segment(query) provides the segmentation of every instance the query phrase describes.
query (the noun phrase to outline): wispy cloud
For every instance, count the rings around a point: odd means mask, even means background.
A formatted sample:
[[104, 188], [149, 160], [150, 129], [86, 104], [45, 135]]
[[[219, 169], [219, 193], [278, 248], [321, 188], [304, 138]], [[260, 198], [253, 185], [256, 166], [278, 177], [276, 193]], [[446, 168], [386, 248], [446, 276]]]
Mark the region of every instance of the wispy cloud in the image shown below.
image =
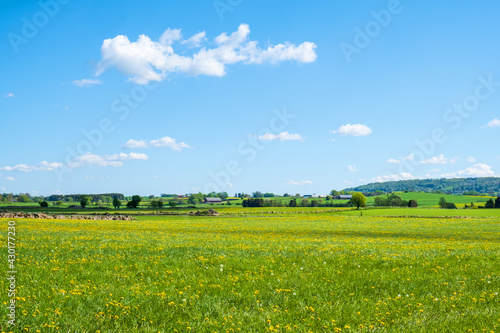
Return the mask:
[[46, 161], [42, 161], [37, 165], [32, 165], [20, 164], [13, 166], [9, 166], [1, 167], [0, 170], [9, 171], [29, 172], [36, 171], [52, 171], [59, 168], [63, 167], [63, 163], [54, 162], [50, 163]]
[[[171, 73], [181, 73], [192, 76], [205, 75], [223, 77], [226, 73], [226, 65], [239, 63], [248, 64], [257, 64], [268, 63], [275, 64], [285, 61], [295, 61], [301, 63], [308, 63], [316, 61], [315, 44], [311, 42], [304, 42], [297, 46], [288, 42], [263, 49], [259, 48], [257, 42], [248, 40], [250, 29], [247, 24], [241, 24], [236, 31], [229, 35], [222, 33], [213, 40], [214, 48], [203, 47], [197, 52], [191, 55], [185, 55], [174, 50], [173, 45], [177, 42], [183, 42], [180, 29], [167, 29], [157, 42], [145, 35], [140, 35], [136, 42], [130, 42], [127, 36], [119, 35], [111, 39], [104, 40], [101, 49], [102, 59], [99, 63], [96, 74], [100, 75], [109, 68], [115, 67], [132, 81], [138, 84], [146, 84], [152, 81], [162, 81]], [[200, 47], [205, 39], [205, 32], [200, 32], [186, 40], [185, 44], [194, 47]]]
[[291, 180], [285, 183], [287, 185], [292, 185], [299, 186], [313, 184], [313, 182], [309, 180], [303, 180], [297, 181]]
[[471, 163], [475, 163], [476, 161], [476, 159], [474, 157], [470, 156], [467, 158], [467, 162]]
[[460, 160], [460, 159], [458, 156], [450, 159], [445, 157], [444, 154], [439, 154], [441, 155], [431, 157], [431, 158], [421, 161], [422, 164], [447, 164], [448, 162], [453, 164]]
[[13, 177], [9, 177], [11, 176], [4, 178], [9, 181], [16, 181], [17, 179]]
[[126, 148], [131, 148], [135, 149], [139, 148], [158, 147], [168, 147], [176, 151], [180, 151], [185, 148], [192, 148], [184, 142], [177, 142], [176, 139], [167, 136], [156, 140], [152, 140], [148, 141], [144, 140], [136, 140], [132, 139], [128, 140], [124, 146]]
[[89, 86], [102, 84], [102, 82], [100, 80], [96, 79], [82, 79], [80, 80], [74, 80], [73, 83], [74, 84], [79, 87], [89, 87]]
[[372, 131], [368, 126], [361, 124], [347, 124], [339, 127], [338, 130], [332, 131], [332, 133], [337, 134], [348, 136], [364, 136], [368, 135], [372, 133]]
[[27, 172], [40, 171], [51, 171], [67, 167], [71, 168], [94, 167], [121, 167], [124, 161], [137, 160], [147, 160], [148, 158], [147, 154], [135, 153], [131, 153], [127, 154], [123, 153], [110, 155], [98, 155], [87, 153], [89, 154], [82, 155], [78, 157], [66, 164], [55, 162], [51, 162], [43, 161], [36, 165], [19, 164], [14, 166], [10, 166], [0, 167], [0, 170], [9, 171]]
[[358, 168], [356, 166], [350, 165], [349, 164], [348, 169], [350, 172], [357, 172], [358, 170]]
[[11, 98], [16, 96], [12, 93], [10, 92], [8, 93], [2, 97], [6, 98]]
[[397, 164], [401, 163], [401, 161], [396, 159], [390, 158], [386, 161], [389, 163], [393, 164]]
[[273, 141], [275, 140], [282, 141], [297, 140], [302, 141], [305, 139], [301, 136], [302, 135], [289, 133], [288, 131], [285, 131], [278, 134], [266, 133], [257, 137], [261, 140], [264, 141]]

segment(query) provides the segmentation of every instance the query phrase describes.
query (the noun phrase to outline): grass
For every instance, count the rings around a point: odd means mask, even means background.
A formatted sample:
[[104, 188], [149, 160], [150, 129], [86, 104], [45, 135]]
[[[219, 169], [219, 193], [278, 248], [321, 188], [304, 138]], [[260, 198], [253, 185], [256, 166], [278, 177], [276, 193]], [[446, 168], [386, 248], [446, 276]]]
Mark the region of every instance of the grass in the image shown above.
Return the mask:
[[[369, 331], [406, 332], [439, 332], [498, 331], [500, 327], [499, 295], [500, 218], [453, 219], [449, 218], [399, 218], [367, 216], [372, 210], [363, 211], [363, 216], [341, 216], [352, 211], [313, 213], [314, 209], [299, 209], [270, 214], [277, 208], [245, 209], [229, 206], [226, 215], [210, 217], [166, 216], [139, 216], [137, 221], [21, 220], [17, 220], [18, 286], [18, 330], [76, 332], [263, 332], [267, 331], [288, 332], [365, 332]], [[6, 241], [7, 219], [0, 219], [2, 243]], [[0, 283], [3, 290], [7, 290], [7, 281], [3, 278]], [[1, 320], [0, 328], [6, 332], [5, 320]], [[4, 318], [7, 310], [3, 306], [0, 315]], [[420, 208], [419, 211], [447, 211]], [[6, 292], [2, 292], [2, 302], [6, 302]]]

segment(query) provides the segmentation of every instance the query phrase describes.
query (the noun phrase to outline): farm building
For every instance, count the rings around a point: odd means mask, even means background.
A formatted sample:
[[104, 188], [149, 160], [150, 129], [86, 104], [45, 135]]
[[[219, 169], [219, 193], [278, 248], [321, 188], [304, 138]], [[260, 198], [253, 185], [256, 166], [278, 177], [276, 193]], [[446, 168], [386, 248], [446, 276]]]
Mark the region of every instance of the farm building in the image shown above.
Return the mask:
[[351, 199], [352, 197], [352, 195], [340, 195], [334, 198], [337, 199], [344, 200], [347, 199]]
[[221, 198], [215, 197], [208, 197], [204, 199], [204, 203], [220, 203], [222, 202]]

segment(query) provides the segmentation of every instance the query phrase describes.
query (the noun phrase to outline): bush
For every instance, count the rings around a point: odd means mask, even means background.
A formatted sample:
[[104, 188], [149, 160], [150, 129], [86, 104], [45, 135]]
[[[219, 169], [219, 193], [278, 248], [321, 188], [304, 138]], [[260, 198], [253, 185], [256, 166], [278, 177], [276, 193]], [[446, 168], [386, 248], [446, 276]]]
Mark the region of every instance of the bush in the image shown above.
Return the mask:
[[457, 209], [457, 205], [456, 207], [455, 203], [446, 203], [446, 208], [449, 209]]
[[39, 203], [40, 205], [40, 207], [45, 208], [47, 208], [49, 205], [47, 201], [43, 201]]
[[412, 199], [413, 200], [409, 200], [408, 203], [408, 207], [414, 208], [418, 206], [417, 201]]
[[495, 206], [495, 204], [493, 200], [491, 199], [490, 199], [485, 203], [484, 208], [494, 208]]

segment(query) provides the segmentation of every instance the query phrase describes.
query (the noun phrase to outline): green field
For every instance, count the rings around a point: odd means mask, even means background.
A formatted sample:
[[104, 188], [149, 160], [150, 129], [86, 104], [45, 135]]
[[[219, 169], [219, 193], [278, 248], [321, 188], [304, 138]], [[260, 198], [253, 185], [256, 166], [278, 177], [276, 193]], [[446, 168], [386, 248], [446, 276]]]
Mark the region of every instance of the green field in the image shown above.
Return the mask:
[[[468, 219], [422, 217], [416, 218], [368, 216], [383, 209], [366, 209], [360, 218], [360, 211], [304, 208], [267, 208], [247, 209], [227, 206], [220, 216], [209, 217], [175, 216], [138, 216], [136, 221], [16, 220], [18, 287], [18, 331], [103, 332], [288, 332], [366, 332], [371, 331], [404, 332], [498, 332], [500, 328], [499, 293], [500, 285], [500, 218], [487, 216]], [[411, 213], [478, 212], [499, 210], [386, 209], [396, 215]], [[7, 219], [0, 219], [2, 243], [6, 243]], [[7, 290], [7, 280], [1, 279], [2, 290]], [[5, 319], [7, 309], [3, 306], [0, 315]], [[4, 319], [0, 328], [8, 332]], [[2, 292], [2, 303], [8, 295]]]

